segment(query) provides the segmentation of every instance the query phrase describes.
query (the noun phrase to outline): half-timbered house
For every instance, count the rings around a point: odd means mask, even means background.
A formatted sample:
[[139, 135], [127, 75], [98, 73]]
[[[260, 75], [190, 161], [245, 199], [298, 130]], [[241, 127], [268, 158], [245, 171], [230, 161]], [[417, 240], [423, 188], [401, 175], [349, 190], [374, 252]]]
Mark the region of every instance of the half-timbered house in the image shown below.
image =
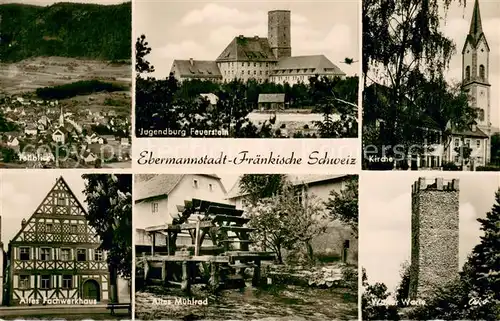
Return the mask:
[[31, 216], [27, 219], [23, 219], [20, 230], [11, 241], [9, 245], [9, 305], [30, 304], [90, 304], [108, 301], [109, 278], [108, 267], [104, 253], [98, 249], [100, 244], [99, 239], [94, 230], [87, 221], [84, 208], [64, 179], [60, 176], [45, 198]]

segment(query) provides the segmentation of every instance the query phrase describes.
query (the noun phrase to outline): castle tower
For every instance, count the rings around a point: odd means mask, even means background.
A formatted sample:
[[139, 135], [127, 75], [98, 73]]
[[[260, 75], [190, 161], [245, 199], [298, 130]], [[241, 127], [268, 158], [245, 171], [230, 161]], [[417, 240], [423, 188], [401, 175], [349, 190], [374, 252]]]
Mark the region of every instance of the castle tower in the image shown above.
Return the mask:
[[443, 178], [438, 178], [430, 183], [424, 178], [420, 178], [412, 186], [412, 221], [410, 283], [409, 295], [411, 299], [425, 299], [427, 293], [435, 287], [444, 284], [458, 276], [459, 268], [459, 179], [444, 182]]
[[[479, 0], [475, 0], [472, 18], [471, 17], [470, 29], [465, 41], [462, 52], [462, 83], [463, 89], [469, 93], [471, 106], [477, 109], [478, 113], [477, 123], [478, 128], [491, 138], [491, 108], [489, 74], [490, 70], [489, 55], [490, 49], [482, 28], [482, 24], [479, 4]], [[490, 159], [490, 140], [488, 139], [486, 151], [486, 164]]]
[[274, 56], [278, 59], [289, 57], [291, 57], [291, 12], [287, 10], [276, 10], [268, 12], [268, 40], [270, 47], [273, 52]]

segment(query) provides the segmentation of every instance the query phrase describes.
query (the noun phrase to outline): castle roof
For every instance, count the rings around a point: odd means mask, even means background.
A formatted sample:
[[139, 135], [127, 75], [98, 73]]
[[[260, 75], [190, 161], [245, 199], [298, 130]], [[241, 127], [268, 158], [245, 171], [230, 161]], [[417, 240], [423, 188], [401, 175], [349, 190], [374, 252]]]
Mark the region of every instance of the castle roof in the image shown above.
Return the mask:
[[191, 59], [187, 60], [174, 60], [172, 68], [177, 72], [180, 77], [199, 78], [222, 78], [220, 71], [215, 61], [196, 60]]
[[245, 37], [241, 35], [234, 38], [223, 51], [216, 60], [218, 62], [249, 61], [262, 62], [276, 62], [277, 60], [271, 49], [267, 38], [253, 37]]
[[308, 55], [306, 56], [301, 56], [289, 57], [280, 59], [277, 65], [274, 69], [274, 72], [286, 70], [307, 69], [314, 69], [313, 73], [326, 74], [324, 73], [342, 76], [346, 75], [341, 69], [330, 61], [326, 56], [322, 55]]

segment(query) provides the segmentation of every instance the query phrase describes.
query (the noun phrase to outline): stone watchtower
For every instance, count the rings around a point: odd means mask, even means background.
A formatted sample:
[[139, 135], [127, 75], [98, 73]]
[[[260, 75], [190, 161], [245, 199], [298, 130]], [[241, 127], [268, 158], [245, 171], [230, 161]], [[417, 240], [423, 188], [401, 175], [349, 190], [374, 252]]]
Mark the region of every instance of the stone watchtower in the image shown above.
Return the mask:
[[275, 57], [278, 59], [289, 57], [291, 57], [291, 12], [287, 10], [275, 10], [268, 12], [268, 41], [271, 49]]
[[426, 299], [426, 294], [436, 286], [440, 286], [452, 280], [458, 275], [459, 269], [459, 180], [455, 179], [448, 181], [438, 178], [430, 182], [424, 178], [420, 178], [412, 186], [412, 239], [409, 295], [411, 299]]

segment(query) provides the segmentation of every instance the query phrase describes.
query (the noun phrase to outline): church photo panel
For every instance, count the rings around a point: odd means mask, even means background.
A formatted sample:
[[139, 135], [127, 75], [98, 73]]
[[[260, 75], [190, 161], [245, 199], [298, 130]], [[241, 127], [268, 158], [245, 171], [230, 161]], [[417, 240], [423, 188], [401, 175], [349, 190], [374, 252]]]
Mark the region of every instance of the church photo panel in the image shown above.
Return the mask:
[[359, 12], [360, 2], [356, 0], [304, 2], [249, 2], [215, 3], [204, 1], [186, 3], [182, 2], [138, 1], [134, 3], [134, 38], [136, 42], [135, 113], [135, 134], [137, 138], [167, 137], [224, 138], [358, 138], [358, 90], [360, 69]]
[[[397, 34], [395, 30], [407, 30], [414, 24], [420, 13], [425, 9], [423, 5], [415, 5], [415, 11], [401, 19], [395, 19], [396, 27], [381, 23], [380, 19], [397, 16], [403, 9], [404, 1], [396, 1], [393, 9], [381, 8], [379, 3], [367, 2], [363, 3], [363, 64], [364, 87], [363, 92], [363, 159], [362, 168], [369, 170], [439, 170], [456, 171], [499, 171], [500, 165], [497, 142], [500, 132], [500, 108], [499, 77], [500, 69], [496, 20], [500, 17], [500, 4], [491, 1], [475, 0], [465, 4], [453, 3], [447, 7], [442, 0], [428, 14], [438, 20], [437, 26], [425, 25], [420, 33], [413, 32]], [[393, 10], [382, 15], [383, 10]], [[390, 42], [392, 46], [384, 46]]]

